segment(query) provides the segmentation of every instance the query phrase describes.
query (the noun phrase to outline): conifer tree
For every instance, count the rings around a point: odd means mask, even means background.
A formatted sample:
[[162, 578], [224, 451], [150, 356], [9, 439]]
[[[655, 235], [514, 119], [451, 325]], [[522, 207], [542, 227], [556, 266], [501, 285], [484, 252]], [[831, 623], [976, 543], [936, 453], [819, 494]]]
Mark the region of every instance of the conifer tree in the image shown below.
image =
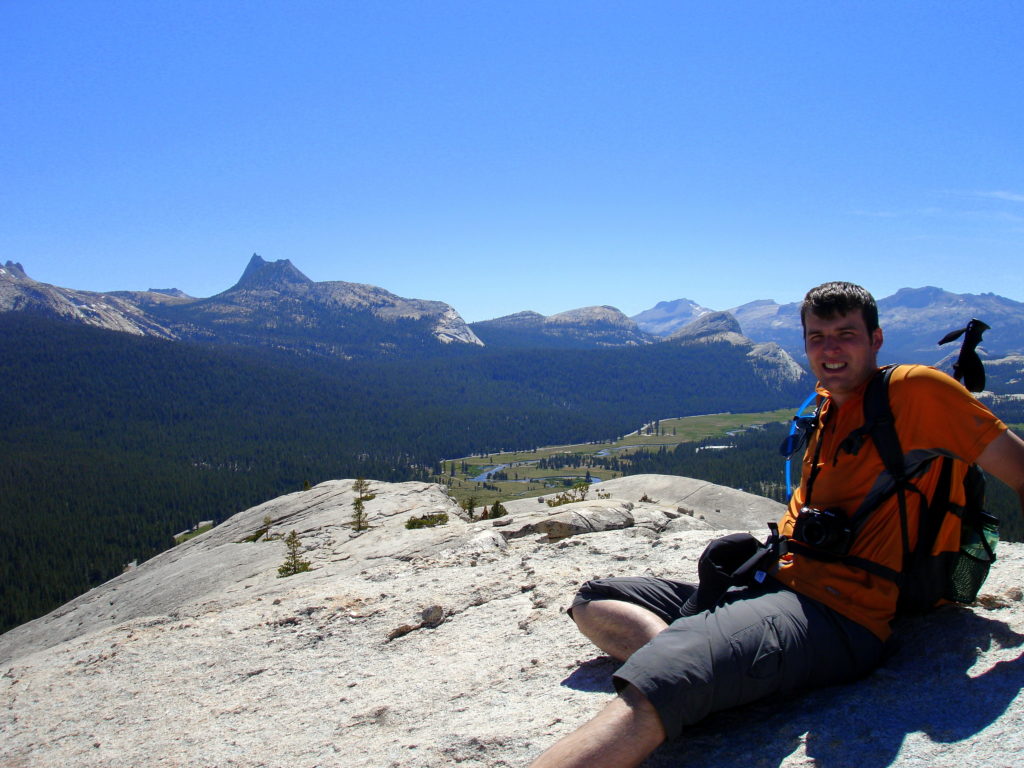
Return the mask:
[[375, 494], [369, 493], [369, 483], [362, 477], [358, 477], [353, 484], [352, 489], [357, 495], [353, 503], [353, 509], [352, 526], [355, 531], [360, 532], [366, 530], [370, 527], [368, 523], [368, 518], [364, 508], [364, 502], [375, 498]]
[[367, 530], [369, 527], [366, 514], [364, 508], [363, 496], [358, 496], [353, 503], [354, 509], [352, 519], [352, 527], [356, 532]]
[[308, 571], [311, 565], [309, 561], [303, 560], [300, 556], [300, 551], [301, 543], [296, 531], [292, 530], [286, 538], [285, 541], [287, 552], [285, 562], [278, 568], [279, 578], [285, 577]]

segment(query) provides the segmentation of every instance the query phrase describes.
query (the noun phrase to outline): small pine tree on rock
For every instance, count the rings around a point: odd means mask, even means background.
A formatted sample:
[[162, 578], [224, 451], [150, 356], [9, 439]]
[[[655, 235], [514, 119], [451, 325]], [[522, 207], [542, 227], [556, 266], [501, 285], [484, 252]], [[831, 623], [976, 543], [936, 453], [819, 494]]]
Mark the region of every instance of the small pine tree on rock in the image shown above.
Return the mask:
[[356, 493], [356, 497], [353, 502], [352, 528], [357, 532], [361, 532], [369, 529], [368, 517], [364, 508], [364, 503], [375, 498], [375, 494], [369, 493], [369, 484], [367, 480], [359, 476], [353, 483], [352, 490]]
[[367, 530], [369, 526], [362, 496], [358, 496], [353, 503], [352, 527], [355, 531], [359, 532]]
[[311, 565], [309, 561], [303, 560], [300, 555], [301, 542], [295, 530], [292, 530], [285, 539], [287, 552], [285, 562], [278, 568], [279, 578], [286, 577], [310, 570]]

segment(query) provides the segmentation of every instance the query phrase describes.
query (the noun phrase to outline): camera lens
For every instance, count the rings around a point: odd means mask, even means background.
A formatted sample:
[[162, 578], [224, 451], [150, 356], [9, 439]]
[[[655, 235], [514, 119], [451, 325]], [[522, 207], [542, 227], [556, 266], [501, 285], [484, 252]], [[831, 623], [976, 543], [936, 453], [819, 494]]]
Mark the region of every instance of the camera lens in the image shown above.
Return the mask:
[[825, 526], [816, 518], [811, 518], [805, 521], [802, 532], [804, 541], [811, 546], [820, 547], [824, 546], [829, 540], [829, 533]]

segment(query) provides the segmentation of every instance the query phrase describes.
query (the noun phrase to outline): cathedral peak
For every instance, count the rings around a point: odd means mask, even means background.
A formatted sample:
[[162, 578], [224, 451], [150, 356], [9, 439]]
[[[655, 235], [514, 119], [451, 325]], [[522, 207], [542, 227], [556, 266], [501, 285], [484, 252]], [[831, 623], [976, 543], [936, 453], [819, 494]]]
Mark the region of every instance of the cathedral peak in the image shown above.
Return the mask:
[[238, 283], [231, 290], [248, 289], [265, 289], [280, 290], [299, 285], [309, 285], [313, 282], [293, 265], [290, 260], [285, 259], [268, 262], [258, 255], [254, 253]]

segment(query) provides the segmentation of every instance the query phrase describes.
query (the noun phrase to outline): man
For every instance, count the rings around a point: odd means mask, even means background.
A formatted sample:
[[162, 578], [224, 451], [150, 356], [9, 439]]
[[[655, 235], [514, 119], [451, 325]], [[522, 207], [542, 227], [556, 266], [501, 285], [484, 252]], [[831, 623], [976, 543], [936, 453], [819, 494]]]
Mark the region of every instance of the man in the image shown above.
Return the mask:
[[[864, 569], [847, 562], [787, 554], [763, 584], [731, 590], [716, 608], [688, 616], [684, 609], [694, 587], [665, 579], [629, 578], [590, 581], [582, 587], [569, 612], [582, 633], [610, 656], [625, 662], [613, 676], [619, 694], [597, 716], [541, 754], [533, 768], [636, 766], [661, 743], [709, 713], [778, 693], [853, 680], [870, 672], [879, 662], [895, 616], [898, 593], [895, 582], [875, 574], [902, 567], [900, 504], [895, 494], [874, 510], [850, 544], [848, 554], [864, 563]], [[808, 291], [801, 309], [806, 354], [824, 400], [817, 426], [805, 453], [801, 483], [780, 523], [780, 533], [792, 537], [802, 507], [835, 510], [847, 516], [858, 507], [885, 466], [870, 440], [853, 450], [843, 439], [863, 423], [863, 397], [877, 369], [877, 354], [883, 341], [875, 300], [861, 286], [833, 281]], [[903, 366], [892, 374], [888, 394], [903, 452], [939, 452], [955, 456], [950, 502], [963, 503], [963, 477], [968, 464], [975, 463], [1019, 492], [1024, 509], [1024, 443], [951, 377], [924, 366]], [[934, 460], [913, 482], [921, 494], [906, 494], [929, 499], [939, 483], [942, 463]], [[921, 501], [912, 499], [903, 506], [914, 531]]]

